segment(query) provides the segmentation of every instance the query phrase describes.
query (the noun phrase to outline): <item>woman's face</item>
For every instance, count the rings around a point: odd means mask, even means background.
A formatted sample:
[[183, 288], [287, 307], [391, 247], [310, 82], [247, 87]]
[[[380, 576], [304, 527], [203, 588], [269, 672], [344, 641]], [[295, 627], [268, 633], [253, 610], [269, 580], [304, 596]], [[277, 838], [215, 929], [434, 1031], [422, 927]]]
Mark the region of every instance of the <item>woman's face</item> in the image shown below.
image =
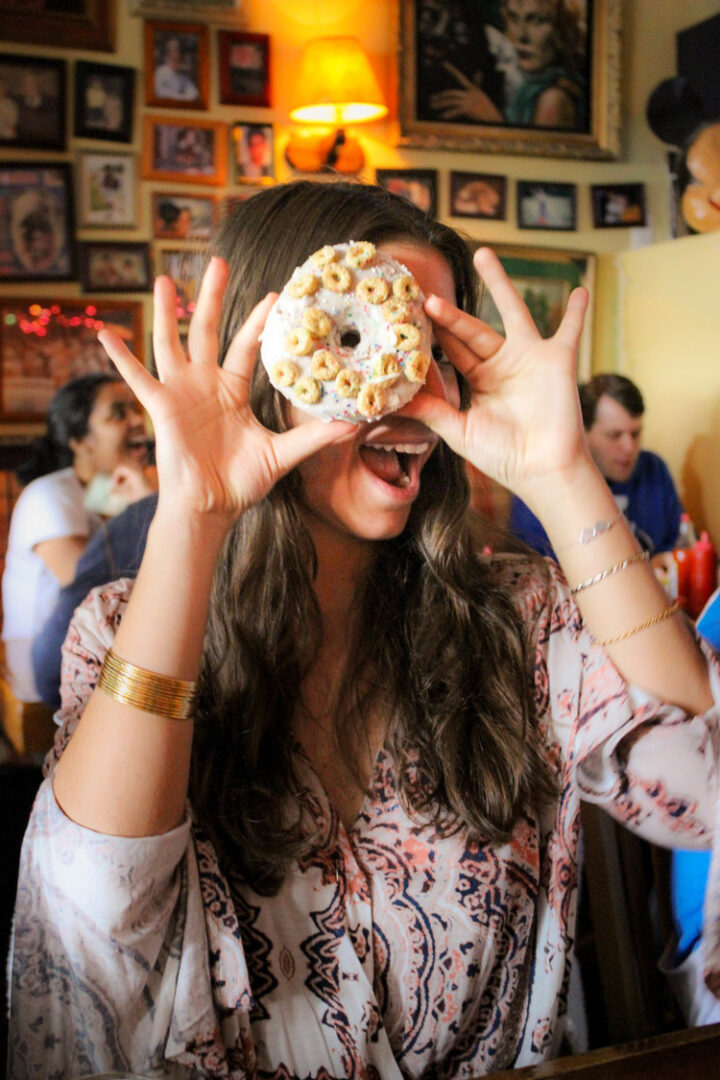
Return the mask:
[[82, 459], [85, 472], [111, 474], [119, 464], [143, 465], [146, 455], [146, 434], [141, 408], [129, 389], [124, 383], [110, 382], [100, 387], [88, 421], [88, 433], [81, 439], [70, 442], [76, 459]]
[[530, 73], [540, 72], [554, 63], [556, 55], [556, 30], [554, 18], [555, 0], [506, 0], [505, 9], [505, 26], [507, 34], [517, 53], [519, 66], [523, 72]]
[[[439, 440], [431, 431], [418, 422], [393, 414], [377, 422], [356, 424], [356, 434], [348, 441], [322, 450], [299, 466], [308, 528], [325, 527], [344, 537], [368, 541], [389, 539], [400, 534], [405, 527], [413, 504], [419, 494], [422, 471]], [[449, 265], [435, 249], [401, 241], [382, 244], [382, 250], [405, 265], [415, 277], [426, 297], [432, 292], [455, 304], [455, 285]], [[433, 363], [425, 390], [445, 397], [455, 405], [459, 405], [458, 383], [453, 367], [440, 356], [440, 363]], [[289, 419], [293, 425], [307, 422], [311, 416], [292, 406]]]

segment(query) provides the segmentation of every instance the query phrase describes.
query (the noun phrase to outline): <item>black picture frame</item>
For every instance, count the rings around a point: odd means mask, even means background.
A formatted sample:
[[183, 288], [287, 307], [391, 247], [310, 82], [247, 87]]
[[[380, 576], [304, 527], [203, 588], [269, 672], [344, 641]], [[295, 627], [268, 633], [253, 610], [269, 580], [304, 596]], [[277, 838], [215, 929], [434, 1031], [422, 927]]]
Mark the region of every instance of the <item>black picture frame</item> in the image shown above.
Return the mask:
[[132, 143], [135, 99], [135, 69], [124, 66], [81, 61], [75, 63], [74, 122], [73, 132], [76, 137], [123, 143]]
[[540, 180], [526, 181], [518, 180], [516, 186], [517, 214], [517, 224], [519, 229], [527, 229], [557, 231], [575, 231], [577, 220], [577, 185]]
[[0, 170], [0, 283], [27, 281], [63, 281], [76, 279], [76, 256], [74, 236], [74, 204], [71, 166], [67, 163], [39, 162], [32, 161], [3, 164]]
[[22, 149], [64, 150], [66, 146], [66, 102], [67, 64], [64, 60], [20, 54], [0, 53], [0, 146]]
[[437, 217], [438, 201], [438, 171], [433, 169], [379, 168], [376, 172], [376, 183], [390, 192], [408, 200], [431, 217]]
[[489, 220], [506, 220], [507, 177], [497, 174], [457, 171], [450, 171], [449, 208], [450, 216]]
[[79, 244], [79, 260], [81, 288], [86, 292], [110, 293], [143, 292], [151, 291], [153, 279], [149, 244], [145, 242], [127, 242], [93, 241]]
[[641, 183], [611, 183], [591, 185], [591, 199], [594, 228], [628, 228], [646, 226], [647, 220], [645, 184]]

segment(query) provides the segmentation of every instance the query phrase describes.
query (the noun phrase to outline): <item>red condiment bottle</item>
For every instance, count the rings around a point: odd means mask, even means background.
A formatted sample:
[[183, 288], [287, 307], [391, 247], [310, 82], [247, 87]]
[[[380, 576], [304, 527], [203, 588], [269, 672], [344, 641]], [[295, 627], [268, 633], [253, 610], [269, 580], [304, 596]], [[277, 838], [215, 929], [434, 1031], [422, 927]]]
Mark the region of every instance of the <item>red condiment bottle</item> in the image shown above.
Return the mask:
[[688, 605], [689, 614], [694, 618], [699, 615], [717, 586], [717, 555], [707, 532], [703, 531], [699, 539], [692, 550], [692, 558], [690, 562]]
[[689, 514], [685, 512], [681, 515], [678, 537], [674, 551], [674, 555], [677, 566], [677, 598], [681, 609], [688, 609], [690, 585], [690, 569], [693, 556], [693, 550], [696, 543], [696, 536], [693, 524]]

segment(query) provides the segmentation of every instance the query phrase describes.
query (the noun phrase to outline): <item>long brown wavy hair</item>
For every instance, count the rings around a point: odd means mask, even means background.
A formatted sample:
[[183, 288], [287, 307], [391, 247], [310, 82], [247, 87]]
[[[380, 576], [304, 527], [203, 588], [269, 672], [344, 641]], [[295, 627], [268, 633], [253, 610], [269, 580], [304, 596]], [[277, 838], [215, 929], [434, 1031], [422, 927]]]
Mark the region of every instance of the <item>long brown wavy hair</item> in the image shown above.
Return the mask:
[[[424, 468], [421, 491], [402, 535], [377, 544], [377, 558], [355, 602], [354, 639], [335, 707], [337, 749], [350, 769], [363, 733], [363, 717], [379, 707], [389, 719], [385, 744], [395, 764], [402, 802], [414, 816], [448, 832], [464, 827], [477, 839], [505, 842], [520, 814], [552, 797], [556, 784], [536, 733], [529, 635], [508, 592], [499, 586], [479, 555], [468, 508], [468, 485], [463, 461], [441, 443]], [[306, 794], [299, 772], [291, 723], [301, 683], [318, 652], [323, 632], [313, 585], [317, 556], [300, 514], [302, 486], [296, 470], [278, 483], [269, 495], [236, 523], [222, 551], [215, 576], [201, 678], [200, 706], [193, 752], [191, 796], [198, 821], [212, 837], [226, 871], [240, 874], [261, 894], [275, 893], [291, 863], [319, 841], [307, 829]], [[221, 357], [254, 304], [269, 291], [279, 291], [296, 267], [320, 246], [353, 240], [381, 243], [400, 239], [439, 250], [453, 271], [458, 305], [472, 312], [478, 300], [470, 250], [457, 234], [381, 188], [350, 182], [302, 182], [270, 187], [236, 208], [223, 222], [212, 248], [231, 265], [221, 325]], [[256, 415], [270, 430], [285, 430], [282, 401], [258, 363], [250, 398]]]

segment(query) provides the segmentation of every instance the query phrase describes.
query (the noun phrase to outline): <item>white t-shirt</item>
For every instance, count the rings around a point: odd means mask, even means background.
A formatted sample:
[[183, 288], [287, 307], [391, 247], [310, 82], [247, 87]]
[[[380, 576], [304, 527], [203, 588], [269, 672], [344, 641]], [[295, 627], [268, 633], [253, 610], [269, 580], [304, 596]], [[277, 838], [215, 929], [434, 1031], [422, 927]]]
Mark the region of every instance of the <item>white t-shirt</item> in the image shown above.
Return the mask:
[[90, 537], [100, 524], [99, 516], [85, 510], [83, 503], [84, 489], [71, 466], [40, 477], [33, 481], [21, 492], [12, 514], [4, 574], [2, 580], [3, 622], [2, 639], [34, 638], [54, 608], [61, 585], [33, 549], [37, 544], [50, 539], [73, 536]]

